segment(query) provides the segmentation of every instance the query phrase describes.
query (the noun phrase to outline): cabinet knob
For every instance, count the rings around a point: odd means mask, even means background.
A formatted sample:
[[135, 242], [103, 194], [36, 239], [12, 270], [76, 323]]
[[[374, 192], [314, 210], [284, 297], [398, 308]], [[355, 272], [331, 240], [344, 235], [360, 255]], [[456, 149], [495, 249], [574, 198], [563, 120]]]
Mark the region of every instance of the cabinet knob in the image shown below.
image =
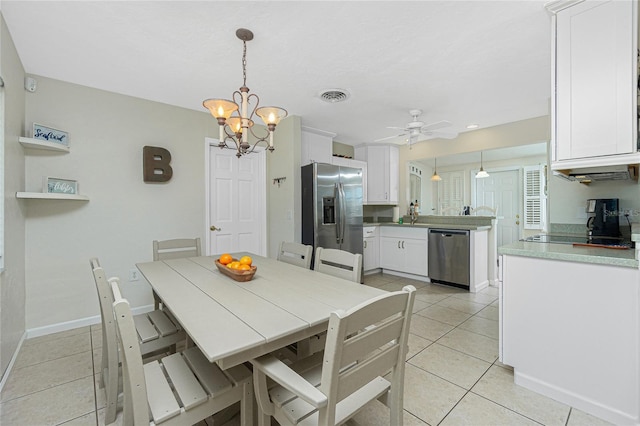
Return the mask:
[[367, 248], [367, 242], [366, 239], [363, 243], [363, 248]]
[[519, 219], [517, 222], [516, 220], [516, 225], [519, 225], [520, 224]]

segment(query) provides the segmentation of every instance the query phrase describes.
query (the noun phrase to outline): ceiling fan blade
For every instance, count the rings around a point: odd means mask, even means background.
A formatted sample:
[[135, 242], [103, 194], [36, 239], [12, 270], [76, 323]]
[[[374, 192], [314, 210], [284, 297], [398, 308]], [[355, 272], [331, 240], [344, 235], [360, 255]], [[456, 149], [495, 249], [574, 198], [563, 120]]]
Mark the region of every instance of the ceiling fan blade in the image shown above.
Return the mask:
[[427, 131], [434, 130], [442, 128], [451, 126], [452, 124], [451, 122], [444, 120], [432, 123], [422, 126], [421, 130], [423, 133]]
[[399, 130], [403, 131], [407, 131], [407, 129], [402, 127], [396, 127], [388, 126], [385, 128]]
[[426, 131], [428, 132], [423, 132], [423, 135], [427, 136], [427, 139], [443, 138], [444, 139], [453, 139], [457, 137], [459, 133], [455, 132], [451, 132], [431, 131]]
[[374, 140], [374, 142], [380, 142], [394, 139], [399, 138], [406, 135], [408, 133], [401, 133], [403, 134], [399, 134], [392, 136], [386, 137]]

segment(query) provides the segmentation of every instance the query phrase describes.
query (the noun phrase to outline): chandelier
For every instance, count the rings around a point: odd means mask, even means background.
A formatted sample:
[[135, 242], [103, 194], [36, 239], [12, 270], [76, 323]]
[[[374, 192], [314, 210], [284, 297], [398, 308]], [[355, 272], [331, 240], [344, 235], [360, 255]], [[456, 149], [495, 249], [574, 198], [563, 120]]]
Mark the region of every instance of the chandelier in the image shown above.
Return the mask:
[[[278, 123], [287, 116], [287, 111], [276, 106], [259, 107], [259, 97], [255, 94], [249, 94], [249, 89], [246, 85], [246, 42], [253, 39], [253, 33], [247, 29], [241, 28], [236, 31], [236, 35], [243, 43], [242, 67], [243, 71], [243, 84], [238, 91], [233, 92], [232, 100], [222, 99], [206, 99], [203, 104], [217, 120], [219, 127], [219, 148], [237, 149], [236, 155], [239, 159], [243, 155], [253, 152], [259, 143], [265, 142], [270, 152], [274, 151], [273, 140], [273, 134]], [[253, 119], [254, 113], [258, 115], [267, 126], [268, 132], [263, 136], [259, 136], [254, 133], [252, 127], [254, 123]], [[249, 131], [257, 140], [252, 146], [248, 141]], [[255, 99], [255, 104], [249, 115], [250, 102]], [[229, 146], [230, 142], [236, 146]]]

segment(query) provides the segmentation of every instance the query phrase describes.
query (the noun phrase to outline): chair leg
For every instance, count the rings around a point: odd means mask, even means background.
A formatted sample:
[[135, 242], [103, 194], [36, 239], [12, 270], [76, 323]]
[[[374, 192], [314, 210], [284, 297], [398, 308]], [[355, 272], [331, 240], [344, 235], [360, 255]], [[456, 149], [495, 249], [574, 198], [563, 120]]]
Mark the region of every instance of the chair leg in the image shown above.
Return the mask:
[[255, 400], [254, 395], [253, 384], [251, 380], [247, 380], [242, 384], [243, 390], [243, 396], [240, 402], [240, 416], [241, 426], [253, 426], [254, 421], [253, 420], [254, 406]]
[[[117, 371], [115, 376], [108, 371], [108, 369], [104, 369], [102, 375], [105, 386], [106, 405], [105, 410], [105, 424], [108, 425], [116, 421], [116, 416], [118, 396], [118, 375]], [[105, 375], [108, 377], [107, 380], [104, 380]]]

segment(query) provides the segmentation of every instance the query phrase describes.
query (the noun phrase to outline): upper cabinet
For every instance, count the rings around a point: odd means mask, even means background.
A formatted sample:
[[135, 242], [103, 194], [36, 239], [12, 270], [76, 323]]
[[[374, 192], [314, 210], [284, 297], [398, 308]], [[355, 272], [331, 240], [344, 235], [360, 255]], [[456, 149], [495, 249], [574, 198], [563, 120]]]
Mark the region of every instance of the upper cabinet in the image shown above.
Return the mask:
[[399, 152], [397, 146], [387, 146], [374, 145], [370, 146], [363, 146], [355, 148], [355, 155], [356, 159], [366, 162], [368, 171], [367, 178], [367, 200], [366, 204], [377, 205], [397, 205], [399, 197]]
[[307, 127], [302, 127], [301, 144], [301, 166], [315, 162], [320, 163], [326, 163], [331, 164], [333, 155], [333, 139], [337, 134]]
[[552, 75], [552, 151], [552, 169], [566, 169], [634, 163], [640, 162], [638, 151], [637, 104], [638, 65], [637, 60], [638, 32], [638, 13], [636, 1], [597, 1], [587, 0], [567, 7], [568, 2], [554, 2], [547, 7], [553, 13], [552, 22], [554, 45], [552, 61], [555, 71]]

